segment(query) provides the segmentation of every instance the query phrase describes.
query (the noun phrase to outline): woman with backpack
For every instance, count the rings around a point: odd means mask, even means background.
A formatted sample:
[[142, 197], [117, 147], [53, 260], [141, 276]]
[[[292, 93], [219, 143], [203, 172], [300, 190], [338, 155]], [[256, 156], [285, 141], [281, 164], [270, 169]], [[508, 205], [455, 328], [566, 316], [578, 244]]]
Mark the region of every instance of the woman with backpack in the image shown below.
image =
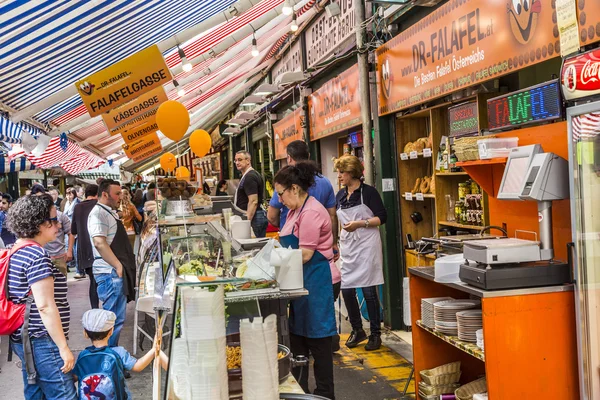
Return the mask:
[[29, 317], [24, 320], [24, 324], [11, 334], [11, 347], [21, 360], [23, 374], [25, 399], [71, 400], [77, 397], [71, 371], [74, 367], [75, 359], [67, 344], [70, 319], [70, 308], [67, 299], [67, 279], [53, 264], [44, 246], [55, 239], [58, 232], [57, 210], [52, 199], [49, 195], [34, 196], [30, 195], [19, 198], [10, 209], [7, 216], [8, 227], [18, 239], [10, 253], [8, 269], [8, 300], [16, 304], [29, 303]]

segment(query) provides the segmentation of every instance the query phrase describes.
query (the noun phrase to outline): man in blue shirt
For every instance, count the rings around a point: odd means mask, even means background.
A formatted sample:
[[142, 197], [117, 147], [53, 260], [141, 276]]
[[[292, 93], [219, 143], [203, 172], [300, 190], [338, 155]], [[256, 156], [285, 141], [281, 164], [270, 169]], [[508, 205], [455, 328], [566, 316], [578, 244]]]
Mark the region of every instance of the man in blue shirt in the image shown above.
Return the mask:
[[[318, 200], [328, 211], [332, 220], [332, 227], [334, 243], [333, 247], [337, 260], [338, 248], [337, 243], [338, 227], [336, 213], [336, 201], [334, 191], [331, 182], [324, 176], [318, 174], [315, 178], [315, 185], [308, 189], [308, 194]], [[271, 225], [281, 228], [285, 225], [286, 218], [289, 210], [280, 201], [277, 192], [275, 191], [270, 201], [267, 214], [267, 218]], [[307, 144], [301, 140], [297, 140], [290, 143], [286, 148], [287, 156], [287, 164], [294, 165], [298, 162], [309, 159], [309, 149]]]

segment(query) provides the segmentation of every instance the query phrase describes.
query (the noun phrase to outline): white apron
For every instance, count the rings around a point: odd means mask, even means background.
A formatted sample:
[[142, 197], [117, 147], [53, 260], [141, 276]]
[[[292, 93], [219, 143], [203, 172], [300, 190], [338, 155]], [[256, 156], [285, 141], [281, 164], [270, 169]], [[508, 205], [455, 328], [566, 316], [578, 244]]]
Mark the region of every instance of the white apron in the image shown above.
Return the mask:
[[[353, 232], [349, 232], [342, 229], [340, 236], [340, 249], [341, 271], [342, 280], [341, 285], [342, 289], [367, 287], [380, 285], [384, 283], [382, 260], [382, 244], [378, 227], [360, 227]], [[352, 221], [358, 221], [373, 218], [374, 214], [368, 206], [364, 205], [361, 185], [361, 204], [347, 209], [338, 209], [336, 213], [342, 226]]]

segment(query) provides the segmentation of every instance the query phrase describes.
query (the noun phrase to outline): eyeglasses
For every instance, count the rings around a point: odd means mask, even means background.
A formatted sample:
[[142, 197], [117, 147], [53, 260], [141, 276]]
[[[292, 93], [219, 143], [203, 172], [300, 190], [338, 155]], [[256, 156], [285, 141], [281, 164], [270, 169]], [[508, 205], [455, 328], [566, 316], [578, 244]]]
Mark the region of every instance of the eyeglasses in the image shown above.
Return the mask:
[[281, 197], [282, 197], [283, 194], [288, 190], [290, 189], [288, 188], [285, 189], [281, 192], [277, 192], [278, 196]]
[[49, 218], [45, 220], [49, 222], [50, 222], [55, 225], [58, 225], [59, 223], [58, 217], [52, 217], [54, 218]]

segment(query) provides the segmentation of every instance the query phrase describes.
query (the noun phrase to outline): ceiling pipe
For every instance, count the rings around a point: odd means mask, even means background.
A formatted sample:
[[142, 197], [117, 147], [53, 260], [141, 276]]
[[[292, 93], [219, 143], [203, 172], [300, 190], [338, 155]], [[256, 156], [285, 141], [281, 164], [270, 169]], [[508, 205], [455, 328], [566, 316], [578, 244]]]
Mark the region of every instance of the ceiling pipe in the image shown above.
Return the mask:
[[[189, 40], [202, 33], [243, 13], [259, 3], [261, 0], [239, 0], [224, 11], [214, 15], [199, 24], [158, 43], [157, 44], [161, 52], [165, 51]], [[71, 97], [78, 94], [77, 90], [74, 83], [33, 104], [11, 115], [10, 119], [14, 122], [19, 122]]]

